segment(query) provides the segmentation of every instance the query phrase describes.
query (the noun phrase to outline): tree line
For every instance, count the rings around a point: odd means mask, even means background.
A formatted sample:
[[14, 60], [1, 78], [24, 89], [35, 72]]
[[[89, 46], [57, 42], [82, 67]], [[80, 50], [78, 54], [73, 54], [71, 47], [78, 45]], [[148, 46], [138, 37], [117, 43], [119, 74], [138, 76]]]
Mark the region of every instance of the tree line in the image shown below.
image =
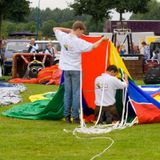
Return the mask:
[[23, 31], [29, 31], [35, 34], [38, 28], [39, 37], [41, 38], [45, 37], [49, 38], [53, 36], [52, 28], [55, 26], [71, 27], [72, 24], [76, 19], [84, 21], [87, 27], [87, 32], [102, 32], [104, 27], [105, 21], [112, 18], [110, 15], [112, 9], [114, 9], [120, 13], [120, 21], [123, 20], [123, 13], [128, 12], [133, 12], [131, 19], [160, 19], [159, 9], [160, 5], [156, 0], [136, 0], [132, 1], [124, 0], [111, 0], [113, 1], [107, 0], [74, 0], [74, 3], [67, 8], [62, 10], [57, 8], [52, 10], [49, 7], [44, 10], [40, 10], [39, 8], [29, 8], [29, 1], [25, 0], [0, 0], [0, 30], [1, 36], [7, 38], [9, 33]]
[[[37, 27], [38, 24], [39, 26], [39, 34], [41, 38], [46, 37], [52, 37], [53, 33], [52, 28], [55, 26], [71, 27], [74, 21], [78, 19], [79, 20], [84, 21], [88, 27], [89, 30], [94, 30], [94, 25], [90, 25], [90, 16], [88, 15], [75, 16], [73, 9], [67, 8], [62, 10], [57, 8], [52, 10], [48, 8], [44, 9], [46, 10], [41, 10], [37, 8], [31, 8], [30, 10], [30, 14], [26, 16], [25, 15], [25, 20], [21, 22], [14, 21], [9, 19], [5, 19], [2, 24], [2, 35], [3, 37], [7, 37], [9, 33], [16, 32], [25, 31], [29, 31], [33, 33], [36, 33]], [[39, 12], [39, 16], [37, 16], [37, 12]], [[101, 27], [98, 27], [101, 29], [98, 31], [102, 31]]]

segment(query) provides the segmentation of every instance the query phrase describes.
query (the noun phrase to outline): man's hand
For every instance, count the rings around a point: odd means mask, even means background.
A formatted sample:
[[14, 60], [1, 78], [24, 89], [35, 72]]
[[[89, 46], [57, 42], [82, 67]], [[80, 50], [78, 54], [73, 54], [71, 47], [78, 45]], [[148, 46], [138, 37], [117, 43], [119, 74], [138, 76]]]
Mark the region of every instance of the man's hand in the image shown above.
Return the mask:
[[94, 49], [98, 47], [102, 42], [108, 40], [108, 37], [106, 35], [100, 39], [93, 44], [93, 48], [91, 49]]
[[126, 74], [124, 74], [124, 79], [128, 85], [128, 75]]
[[103, 41], [109, 40], [108, 39], [107, 35], [106, 35], [102, 37]]

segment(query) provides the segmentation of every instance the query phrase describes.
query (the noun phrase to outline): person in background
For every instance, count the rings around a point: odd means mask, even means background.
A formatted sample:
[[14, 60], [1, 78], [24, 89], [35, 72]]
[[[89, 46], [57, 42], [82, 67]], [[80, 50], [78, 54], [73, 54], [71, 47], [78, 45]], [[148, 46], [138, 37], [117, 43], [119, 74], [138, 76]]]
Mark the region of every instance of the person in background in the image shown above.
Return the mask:
[[119, 51], [120, 55], [124, 55], [126, 52], [125, 45], [124, 44], [120, 44], [120, 48]]
[[142, 46], [140, 50], [140, 53], [144, 55], [144, 61], [145, 61], [151, 58], [150, 55], [150, 48], [148, 44], [147, 46], [147, 44], [144, 40], [141, 44]]
[[138, 45], [136, 45], [133, 41], [132, 46], [132, 54], [135, 55], [140, 54], [140, 50]]
[[6, 44], [6, 41], [4, 37], [2, 35], [2, 39], [0, 39], [0, 66], [2, 66], [4, 57], [3, 51], [4, 52]]
[[[120, 119], [120, 117], [115, 105], [116, 101], [115, 97], [117, 88], [118, 89], [123, 89], [127, 87], [128, 85], [128, 77], [125, 73], [125, 76], [124, 81], [119, 80], [116, 76], [118, 72], [118, 68], [114, 65], [109, 65], [111, 66], [108, 66], [105, 73], [102, 73], [102, 75], [97, 77], [95, 80], [95, 102], [96, 106], [95, 113], [95, 120], [97, 120], [99, 113], [101, 105], [102, 105], [102, 109], [101, 116], [98, 123], [105, 123], [109, 124], [115, 121], [119, 121]], [[101, 101], [103, 95], [103, 99], [101, 103]]]
[[44, 52], [45, 53], [49, 54], [53, 57], [53, 61], [54, 63], [55, 55], [56, 54], [58, 54], [58, 52], [56, 48], [54, 47], [52, 42], [49, 42], [47, 45], [47, 47]]
[[28, 53], [38, 53], [39, 51], [38, 52], [39, 47], [38, 44], [35, 43], [35, 39], [33, 38], [32, 38], [29, 44], [28, 49]]
[[152, 56], [153, 61], [155, 59], [157, 59], [160, 64], [160, 49], [156, 49], [153, 53], [153, 58]]
[[47, 45], [47, 47], [44, 52], [45, 53], [52, 54], [50, 55], [55, 56], [55, 54], [58, 54], [58, 52], [56, 48], [54, 46], [52, 42], [49, 42]]
[[108, 40], [107, 36], [105, 36], [100, 39], [94, 43], [91, 43], [84, 40], [79, 37], [84, 33], [84, 32], [86, 28], [85, 27], [84, 23], [80, 21], [73, 22], [72, 29], [68, 28], [58, 27], [54, 27], [53, 29], [55, 33], [55, 35], [61, 46], [61, 53], [59, 65], [60, 69], [64, 71], [64, 87], [65, 91], [64, 94], [64, 114], [65, 120], [67, 123], [71, 123], [71, 116], [73, 119], [73, 123], [80, 123], [79, 115], [80, 103], [80, 87], [81, 57], [81, 53], [84, 52], [90, 51], [96, 48], [104, 41]]

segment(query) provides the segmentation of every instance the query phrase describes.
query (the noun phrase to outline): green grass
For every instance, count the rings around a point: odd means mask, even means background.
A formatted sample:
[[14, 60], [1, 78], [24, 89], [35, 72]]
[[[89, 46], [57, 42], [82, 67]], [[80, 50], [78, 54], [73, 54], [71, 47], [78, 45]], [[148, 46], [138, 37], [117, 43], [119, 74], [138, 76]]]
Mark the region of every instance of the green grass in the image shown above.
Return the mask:
[[[103, 150], [107, 146], [112, 142], [110, 140], [100, 139], [92, 140], [88, 138], [92, 137], [96, 135], [86, 135], [78, 134], [85, 139], [77, 139], [71, 133], [67, 133], [63, 131], [63, 129], [72, 130], [78, 125], [74, 124], [67, 124], [62, 120], [57, 121], [41, 120], [27, 120], [11, 118], [0, 116], [0, 160], [88, 160], [96, 154]], [[107, 134], [100, 135], [100, 136], [111, 137], [115, 142], [111, 148], [100, 157], [95, 160], [159, 160], [160, 154], [160, 147], [159, 143], [160, 135], [160, 124], [149, 124], [147, 125], [138, 125], [128, 128], [124, 130], [117, 130]], [[28, 97], [31, 94], [43, 93], [45, 92], [57, 90], [57, 86], [48, 86], [35, 84], [27, 85], [27, 90], [22, 93], [23, 103], [29, 102]], [[1, 112], [13, 106], [14, 105], [9, 105], [11, 106], [0, 107], [0, 112]]]

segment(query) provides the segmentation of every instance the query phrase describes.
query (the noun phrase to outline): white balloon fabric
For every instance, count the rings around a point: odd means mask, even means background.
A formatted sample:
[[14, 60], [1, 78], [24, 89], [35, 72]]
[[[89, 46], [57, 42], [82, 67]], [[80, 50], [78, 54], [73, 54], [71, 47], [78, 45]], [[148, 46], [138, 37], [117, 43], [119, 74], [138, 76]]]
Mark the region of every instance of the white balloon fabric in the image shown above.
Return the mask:
[[0, 82], [0, 106], [5, 106], [11, 104], [15, 104], [21, 101], [22, 101], [22, 99], [20, 95], [19, 94], [27, 89], [26, 88], [23, 84], [11, 84], [2, 82], [1, 84]]

